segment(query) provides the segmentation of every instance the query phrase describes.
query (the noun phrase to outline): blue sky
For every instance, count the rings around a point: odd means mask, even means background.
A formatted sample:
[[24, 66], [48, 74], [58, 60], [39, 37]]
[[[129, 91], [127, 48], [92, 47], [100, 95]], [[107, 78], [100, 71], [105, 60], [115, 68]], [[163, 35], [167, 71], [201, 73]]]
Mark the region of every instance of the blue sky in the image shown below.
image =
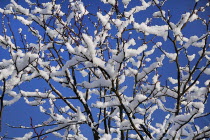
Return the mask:
[[[40, 113], [39, 108], [27, 105], [23, 99], [22, 99], [12, 105], [4, 108], [2, 126], [3, 124], [2, 131], [0, 135], [1, 136], [8, 132], [8, 136], [14, 137], [19, 137], [24, 135], [26, 131], [21, 129], [12, 129], [5, 125], [6, 123], [18, 126], [19, 124], [29, 126], [30, 124], [30, 117], [34, 118], [33, 119], [33, 124], [36, 124], [46, 120], [46, 116]], [[170, 10], [172, 17], [172, 21], [176, 23], [178, 22], [182, 14], [192, 8], [194, 4], [194, 0], [169, 0], [166, 4], [165, 8]], [[188, 25], [184, 31], [188, 37], [194, 35], [201, 36], [206, 30], [200, 26], [199, 27], [200, 23], [194, 22]], [[38, 80], [34, 80], [31, 82], [26, 83], [21, 85], [20, 88], [25, 90], [32, 91], [36, 89], [43, 89], [41, 90], [47, 89], [45, 82], [40, 79]], [[86, 4], [91, 5], [87, 8], [89, 12], [96, 12], [98, 8], [103, 5], [99, 0], [81, 0]], [[149, 16], [151, 17], [153, 12], [157, 11], [157, 7], [156, 9], [149, 8], [147, 12], [141, 12], [145, 14], [135, 16], [136, 20], [143, 21]], [[167, 66], [162, 68], [161, 67], [161, 71], [166, 74], [162, 76], [166, 78], [169, 75], [173, 75], [174, 71], [170, 68], [174, 68], [174, 65], [166, 62]], [[3, 59], [8, 59], [9, 57], [8, 52], [0, 48], [0, 62]], [[199, 122], [200, 125], [204, 126], [210, 123], [210, 117], [209, 117]], [[164, 42], [162, 39], [164, 49], [168, 50], [172, 49], [168, 46], [172, 45], [168, 42]], [[0, 0], [0, 9], [10, 2], [7, 0]], [[92, 136], [88, 129], [84, 126], [84, 131], [85, 135], [91, 138]], [[140, 3], [136, 0], [133, 0], [128, 7], [128, 8], [132, 7], [138, 3]], [[154, 20], [152, 24], [163, 24], [158, 20]], [[205, 77], [199, 81], [202, 83], [210, 77]], [[60, 92], [65, 92], [68, 90], [64, 88], [60, 88]], [[16, 28], [16, 26], [21, 26], [23, 25], [15, 23], [12, 28]], [[165, 114], [159, 113], [160, 121], [162, 121], [161, 115], [164, 116]], [[206, 109], [210, 111], [209, 102]], [[19, 4], [23, 5], [26, 3], [23, 3], [19, 0]], [[210, 15], [205, 14], [201, 17], [206, 17]], [[205, 13], [210, 13], [210, 7], [207, 12]], [[202, 2], [206, 0], [201, 0], [201, 6]], [[2, 30], [2, 26], [0, 26], [0, 30]], [[16, 88], [17, 92], [20, 89]], [[107, 11], [109, 7], [107, 4]], [[191, 50], [192, 52], [197, 50]], [[55, 138], [52, 139], [56, 140]]]

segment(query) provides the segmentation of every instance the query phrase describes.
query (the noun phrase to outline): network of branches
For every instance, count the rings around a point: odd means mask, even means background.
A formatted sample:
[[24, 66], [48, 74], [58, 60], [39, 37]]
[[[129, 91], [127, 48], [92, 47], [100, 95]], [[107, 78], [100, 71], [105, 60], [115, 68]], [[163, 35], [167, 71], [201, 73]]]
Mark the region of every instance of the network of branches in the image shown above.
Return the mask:
[[[191, 9], [186, 9], [182, 14], [177, 15], [169, 9], [171, 3], [166, 0], [140, 0], [136, 1], [126, 0], [96, 0], [95, 5], [84, 0], [51, 0], [43, 2], [36, 0], [12, 1], [4, 8], [0, 8], [1, 21], [0, 46], [0, 51], [7, 52], [0, 55], [0, 111], [1, 127], [5, 126], [4, 117], [4, 108], [8, 109], [22, 99], [26, 100], [23, 106], [29, 105], [33, 108], [39, 108], [41, 115], [29, 116], [30, 124], [18, 126], [7, 124], [11, 129], [23, 129], [28, 131], [22, 136], [11, 137], [9, 132], [0, 137], [7, 139], [23, 140], [34, 139], [42, 140], [48, 137], [57, 137], [64, 140], [82, 139], [119, 140], [137, 139], [144, 140], [164, 140], [168, 139], [173, 140], [181, 139], [186, 140], [193, 140], [210, 138], [210, 125], [208, 121], [205, 125], [198, 124], [201, 119], [208, 118], [210, 112], [207, 108], [207, 103], [210, 91], [210, 56], [209, 33], [209, 18], [207, 14], [210, 2], [206, 0], [192, 0]], [[29, 85], [33, 83], [36, 88], [24, 89], [25, 85]], [[197, 31], [195, 35], [190, 28], [193, 23]], [[39, 87], [40, 80], [45, 86], [44, 90]], [[33, 120], [39, 118], [40, 122], [36, 125]]]

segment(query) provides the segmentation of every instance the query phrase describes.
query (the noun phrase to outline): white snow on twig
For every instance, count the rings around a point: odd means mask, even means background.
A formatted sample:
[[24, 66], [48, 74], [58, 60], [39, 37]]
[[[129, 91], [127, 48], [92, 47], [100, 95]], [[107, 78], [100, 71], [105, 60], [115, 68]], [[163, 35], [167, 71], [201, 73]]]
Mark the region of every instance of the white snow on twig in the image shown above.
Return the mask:
[[28, 140], [32, 137], [33, 133], [34, 132], [28, 132], [30, 133], [26, 133], [23, 137], [14, 138], [13, 140]]

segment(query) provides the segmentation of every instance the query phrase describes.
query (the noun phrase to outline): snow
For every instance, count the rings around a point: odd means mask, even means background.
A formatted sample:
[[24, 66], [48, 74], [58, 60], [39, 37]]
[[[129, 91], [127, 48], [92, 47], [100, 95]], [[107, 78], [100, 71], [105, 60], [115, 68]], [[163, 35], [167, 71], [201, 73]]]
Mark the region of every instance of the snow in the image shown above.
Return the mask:
[[[108, 63], [105, 68], [106, 72], [107, 72], [111, 79], [115, 79], [115, 78], [117, 74], [117, 71], [116, 73], [115, 68], [112, 64]], [[120, 60], [119, 62], [121, 62]]]
[[62, 138], [63, 137], [60, 133], [56, 132], [53, 132], [51, 133], [57, 137]]
[[[72, 12], [68, 15], [67, 20], [67, 24], [70, 25], [70, 23], [73, 18], [75, 19], [76, 21], [82, 17], [83, 16], [88, 14], [89, 13], [85, 7], [83, 3], [84, 2], [79, 1], [73, 2], [74, 1], [70, 1], [70, 7], [72, 10]], [[76, 18], [73, 17], [78, 17]]]
[[[137, 48], [139, 49], [135, 50], [133, 48], [133, 52], [131, 48], [130, 50], [132, 51], [132, 55], [130, 56], [135, 56], [140, 54], [147, 49], [148, 46], [145, 44], [144, 44], [141, 46]], [[130, 53], [131, 53], [131, 52], [130, 51]]]
[[173, 28], [174, 36], [180, 35], [181, 37], [182, 35], [181, 30], [185, 23], [188, 21], [190, 14], [188, 11], [187, 13], [183, 14], [182, 15], [182, 16], [179, 22], [175, 25], [172, 23], [170, 23], [171, 27]]
[[97, 16], [100, 20], [102, 24], [102, 25], [106, 30], [110, 30], [111, 28], [109, 21], [110, 16], [108, 14], [104, 16], [99, 12], [97, 12]]
[[[0, 80], [6, 79], [6, 94], [12, 99], [3, 101], [4, 106], [10, 105], [18, 101], [22, 96], [27, 104], [34, 106], [38, 106], [41, 113], [49, 115], [49, 119], [42, 124], [49, 124], [56, 125], [45, 132], [50, 132], [64, 127], [69, 128], [63, 133], [62, 132], [53, 133], [62, 139], [87, 139], [80, 132], [80, 124], [84, 124], [88, 123], [92, 129], [96, 129], [100, 134], [100, 139], [120, 139], [120, 130], [132, 129], [127, 114], [123, 111], [122, 115], [119, 108], [120, 102], [113, 89], [117, 89], [126, 109], [130, 114], [131, 118], [133, 114], [146, 115], [145, 118], [137, 119], [132, 118], [137, 128], [141, 131], [139, 127], [140, 123], [145, 123], [151, 132], [152, 136], [160, 136], [162, 132], [166, 129], [168, 124], [172, 123], [164, 139], [171, 139], [170, 134], [177, 134], [176, 140], [179, 135], [190, 133], [186, 139], [195, 131], [190, 132], [191, 122], [193, 122], [195, 117], [203, 116], [205, 97], [208, 93], [210, 80], [206, 80], [204, 87], [201, 87], [204, 81], [198, 81], [194, 84], [193, 80], [189, 81], [189, 85], [184, 80], [190, 77], [190, 66], [180, 66], [182, 79], [181, 83], [188, 88], [191, 83], [192, 85], [181, 99], [181, 104], [183, 108], [179, 115], [174, 116], [172, 112], [176, 111], [172, 102], [172, 109], [167, 107], [165, 102], [167, 98], [177, 98], [178, 80], [173, 78], [173, 75], [168, 75], [166, 79], [161, 79], [161, 73], [157, 67], [163, 66], [163, 61], [166, 56], [172, 62], [176, 60], [177, 55], [184, 55], [188, 59], [188, 63], [194, 63], [197, 54], [191, 54], [191, 46], [200, 47], [199, 54], [206, 55], [202, 62], [203, 65], [210, 54], [204, 47], [209, 33], [199, 36], [192, 36], [184, 37], [181, 30], [187, 21], [192, 22], [198, 19], [197, 11], [190, 17], [189, 13], [183, 14], [179, 22], [175, 24], [170, 22], [171, 30], [168, 25], [153, 25], [148, 17], [144, 23], [141, 19], [134, 18], [134, 14], [140, 11], [145, 10], [153, 4], [160, 1], [139, 0], [142, 4], [131, 8], [129, 4], [132, 0], [123, 0], [119, 3], [115, 0], [100, 0], [111, 5], [112, 9], [101, 10], [93, 15], [89, 14], [81, 0], [70, 0], [69, 11], [60, 22], [57, 17], [65, 15], [61, 10], [61, 5], [57, 5], [55, 0], [42, 4], [40, 9], [32, 4], [30, 0], [25, 0], [30, 6], [30, 10], [22, 7], [12, 0], [12, 4], [8, 5], [6, 10], [0, 9], [5, 14], [14, 14], [17, 19], [25, 25], [29, 27], [29, 31], [38, 39], [34, 42], [25, 42], [27, 45], [27, 51], [13, 50], [16, 46], [13, 42], [15, 37], [0, 35], [0, 46], [9, 51], [12, 59], [0, 61]], [[61, 87], [56, 84], [54, 91], [61, 95], [71, 98], [78, 98], [86, 105], [92, 105], [87, 107], [93, 111], [94, 122], [92, 121], [85, 109], [79, 105], [68, 102], [71, 100], [65, 100], [68, 104], [63, 106], [61, 105], [57, 106], [58, 101], [54, 92], [50, 90], [41, 92], [41, 90], [29, 91], [17, 90], [21, 93], [16, 93], [13, 89], [27, 80], [29, 81], [36, 77], [44, 79], [50, 83], [59, 83], [67, 88], [71, 89], [69, 96], [64, 92], [62, 94], [56, 89]], [[179, 54], [164, 48], [161, 42], [157, 42], [156, 36], [167, 40], [169, 29], [177, 36], [176, 40], [180, 47]], [[167, 115], [163, 123], [154, 127], [150, 123], [154, 114], [157, 109], [165, 111]], [[103, 125], [106, 117], [110, 117], [114, 128], [109, 129], [110, 134], [106, 134]], [[156, 18], [165, 16], [165, 11], [153, 11], [152, 16]], [[197, 114], [192, 119], [188, 127], [184, 126], [177, 131], [177, 128], [187, 120], [194, 115]], [[210, 75], [210, 67], [201, 67], [201, 72], [205, 68], [204, 75], [200, 76]], [[116, 15], [114, 6], [119, 6], [116, 4], [121, 4], [120, 15]], [[55, 24], [50, 27], [45, 23], [51, 18], [55, 19]], [[41, 28], [31, 27], [33, 24], [39, 24], [45, 28], [47, 32], [43, 32]], [[49, 55], [55, 42], [56, 44], [55, 48], [61, 56], [57, 57], [56, 51]], [[99, 123], [96, 118], [98, 114], [94, 114], [99, 107], [101, 109]], [[15, 139], [30, 139], [33, 134], [29, 133], [23, 137]], [[129, 134], [129, 138], [140, 139], [136, 134]], [[90, 19], [93, 23], [95, 30], [86, 23]], [[75, 69], [76, 82], [72, 76], [71, 69]], [[61, 33], [67, 33], [71, 27], [70, 36], [62, 36]], [[48, 99], [50, 103], [50, 107], [42, 106]], [[22, 34], [23, 32], [22, 28], [17, 27], [16, 31]], [[164, 80], [170, 82], [168, 86], [164, 85]], [[75, 105], [73, 114], [72, 108], [69, 105]], [[74, 29], [79, 25], [85, 25], [80, 28]], [[76, 95], [70, 95], [75, 93], [74, 88], [77, 90]], [[97, 99], [92, 102], [88, 99]], [[145, 133], [143, 138], [148, 139]], [[203, 129], [198, 129], [199, 134]], [[42, 16], [42, 14], [52, 14]], [[43, 36], [48, 35], [48, 39]], [[1, 91], [4, 86], [0, 86]], [[184, 109], [188, 109], [187, 114]], [[124, 118], [119, 118], [121, 114]], [[66, 30], [65, 26], [70, 27]], [[180, 91], [184, 90], [182, 86]], [[154, 35], [154, 39], [150, 38]], [[56, 55], [54, 59], [52, 55]], [[136, 81], [137, 85], [133, 85]], [[135, 95], [131, 94], [135, 91]], [[61, 47], [56, 47], [61, 44]], [[62, 60], [57, 60], [62, 57]], [[119, 45], [117, 41], [118, 37]]]
[[41, 99], [43, 98], [36, 98], [35, 100], [31, 101], [28, 100], [28, 98], [24, 97], [25, 102], [30, 105], [33, 106], [37, 106], [41, 104], [43, 104], [47, 101], [43, 100]]
[[84, 70], [81, 70], [80, 72], [84, 78], [85, 77], [88, 75], [88, 74], [89, 73]]
[[71, 21], [74, 17], [74, 13], [75, 14], [73, 11], [72, 14], [71, 12], [67, 18], [67, 23], [69, 26]]
[[3, 104], [4, 106], [8, 106], [13, 104], [18, 101], [21, 97], [21, 94], [17, 94], [19, 95], [14, 96], [14, 98], [10, 100], [3, 100]]
[[205, 74], [210, 75], [210, 68], [206, 68], [204, 71]]
[[114, 0], [100, 0], [106, 4], [107, 3], [108, 3], [112, 5], [115, 5], [116, 1]]
[[57, 37], [59, 33], [55, 30], [51, 29], [48, 27], [47, 26], [46, 33], [52, 38], [56, 38]]
[[16, 61], [17, 70], [20, 71], [21, 71], [25, 68], [30, 64], [33, 62], [39, 57], [38, 54], [33, 54], [30, 52], [28, 52], [25, 54], [20, 51], [18, 51], [17, 54], [17, 56], [19, 56]]
[[117, 28], [118, 28], [118, 32], [117, 32], [116, 36], [120, 38], [121, 37], [124, 30], [130, 23], [132, 21], [126, 20], [127, 21], [122, 21], [119, 19], [114, 19], [114, 23]]
[[151, 58], [146, 58], [145, 60], [146, 62], [150, 62], [151, 60]]
[[142, 94], [138, 94], [135, 96], [135, 100], [138, 100], [136, 101], [141, 102], [145, 100], [146, 99], [148, 98], [144, 95]]
[[169, 53], [165, 51], [164, 50], [165, 55], [169, 58], [172, 60], [170, 61], [175, 61], [177, 57], [177, 54], [175, 53]]
[[33, 24], [31, 23], [34, 21], [31, 21], [27, 20], [20, 16], [16, 16], [15, 18], [19, 20], [22, 24], [27, 25]]
[[153, 54], [156, 48], [156, 46], [153, 46], [151, 50], [147, 51], [144, 52], [145, 56], [149, 56], [149, 55]]
[[168, 80], [173, 84], [177, 84], [178, 82], [178, 80], [171, 77], [169, 77]]
[[24, 1], [30, 5], [34, 5], [36, 3], [32, 3], [30, 0], [26, 0]]
[[142, 71], [143, 72], [138, 73], [137, 78], [138, 81], [143, 80], [143, 78], [147, 77], [147, 75], [158, 67], [159, 67], [159, 63], [157, 62], [152, 63], [149, 67], [145, 67]]
[[50, 73], [43, 70], [39, 70], [39, 73], [41, 77], [42, 75], [43, 79], [48, 80], [50, 79], [49, 73], [50, 75]]
[[[38, 7], [35, 7], [35, 9], [31, 11], [32, 14], [41, 13], [42, 9]], [[42, 12], [42, 14], [43, 14], [43, 13]]]
[[[47, 15], [54, 14], [58, 13], [57, 14], [61, 16], [64, 14], [60, 11], [60, 6], [58, 5], [53, 4], [53, 2], [49, 2], [45, 3], [42, 3], [43, 7], [44, 8], [35, 7], [35, 9], [30, 12], [33, 14], [42, 14]], [[53, 10], [53, 14], [52, 12]]]
[[157, 4], [159, 4], [159, 0], [155, 0], [153, 1]]
[[209, 86], [210, 84], [210, 80], [207, 80], [205, 83], [206, 86]]
[[105, 67], [105, 63], [107, 63], [101, 59], [97, 57], [93, 57], [93, 64], [97, 65], [95, 66], [101, 66], [99, 67], [104, 68]]
[[19, 137], [12, 139], [15, 140], [28, 140], [32, 137], [33, 133], [34, 132], [28, 132], [30, 133], [26, 133], [23, 137]]
[[188, 43], [187, 41], [183, 46], [184, 47], [187, 49], [187, 48], [195, 42], [196, 42], [200, 39], [196, 36], [191, 36], [189, 40], [188, 39]]
[[[55, 130], [58, 130], [65, 127], [69, 126], [69, 124], [67, 122], [63, 124], [61, 123], [60, 125], [56, 125], [58, 126], [51, 129], [46, 130], [46, 134], [47, 133], [55, 132]], [[57, 113], [56, 115], [58, 115]], [[60, 115], [59, 114], [59, 116], [60, 116]], [[60, 119], [61, 119], [61, 118], [60, 117]]]
[[12, 42], [10, 37], [8, 36], [1, 36], [0, 34], [0, 46], [4, 49], [8, 48], [8, 46], [9, 46], [14, 49], [15, 47], [15, 46]]
[[152, 34], [163, 37], [163, 38], [166, 42], [167, 39], [168, 33], [168, 25], [164, 25], [158, 26], [159, 25], [151, 26], [147, 26], [144, 22], [140, 24], [139, 24], [135, 22], [133, 25], [133, 26], [137, 31], [141, 31], [145, 32], [149, 34]]
[[49, 42], [48, 44], [41, 46], [41, 50], [44, 51], [50, 49], [48, 48], [53, 48], [53, 42]]
[[42, 107], [44, 106], [39, 106], [40, 112], [42, 112], [43, 113], [47, 111]]
[[[112, 59], [119, 63], [123, 61], [124, 57], [124, 54], [122, 50], [118, 55], [113, 55]], [[109, 63], [108, 65], [111, 67], [112, 67]]]
[[191, 54], [193, 55], [187, 55], [187, 57], [189, 61], [193, 61], [195, 57], [195, 54]]
[[[165, 16], [165, 11], [163, 9], [161, 12], [159, 11], [153, 13], [153, 17], [158, 18], [163, 16], [164, 18]], [[162, 14], [163, 14], [163, 15], [162, 16]]]
[[[196, 111], [198, 114], [200, 114], [204, 112], [204, 107], [205, 107], [204, 104], [202, 102], [194, 102], [192, 104], [193, 107], [196, 108]], [[198, 109], [198, 110], [197, 110]], [[198, 111], [198, 112], [197, 111]]]
[[90, 83], [86, 81], [84, 81], [81, 85], [81, 86], [85, 86], [84, 87], [89, 89], [90, 88], [106, 87], [110, 87], [111, 85], [111, 81], [108, 79], [107, 81], [105, 78], [101, 78], [97, 80], [96, 80], [91, 83]]
[[96, 50], [95, 49], [96, 45], [92, 40], [91, 36], [87, 36], [89, 35], [83, 33], [82, 36], [84, 40], [87, 45], [88, 48], [88, 52], [90, 53], [91, 58], [94, 58], [95, 56]]
[[78, 1], [78, 9], [80, 10], [81, 14], [81, 15], [85, 15], [89, 13], [88, 12], [85, 8], [82, 2], [80, 1]]
[[192, 22], [197, 19], [198, 19], [198, 15], [194, 13], [189, 19], [190, 22]]
[[114, 25], [117, 27], [121, 27], [123, 22], [125, 22], [120, 20], [121, 19], [113, 19]]
[[124, 50], [123, 50], [125, 54], [125, 57], [131, 57], [136, 56], [143, 52], [144, 49], [146, 49], [144, 45], [143, 47], [144, 48], [140, 47], [136, 50], [137, 49], [128, 49], [128, 47], [132, 45], [132, 46], [136, 45], [136, 43], [134, 39], [132, 39], [130, 40], [126, 43], [124, 45]]
[[15, 67], [12, 65], [7, 66], [5, 69], [0, 69], [0, 80], [5, 79], [7, 79], [11, 74], [12, 76], [13, 71], [14, 73]]
[[128, 5], [131, 0], [122, 0], [123, 4], [124, 4], [124, 8], [127, 8]]
[[154, 75], [152, 79], [154, 84], [158, 82], [159, 75], [157, 74], [155, 75]]
[[11, 0], [11, 2], [12, 4], [7, 5], [7, 7], [9, 10], [11, 6], [14, 10], [14, 11], [18, 12], [19, 10], [19, 12], [24, 14], [25, 15], [29, 15], [29, 9], [24, 8], [20, 5], [19, 5], [14, 1], [16, 0]]
[[[196, 47], [203, 48], [204, 47], [206, 43], [205, 44], [205, 39], [202, 39], [201, 42], [194, 42], [192, 45]], [[201, 40], [201, 37], [200, 38]]]
[[44, 98], [48, 98], [55, 99], [55, 97], [52, 93], [51, 91], [45, 92], [47, 93], [42, 93], [38, 91], [33, 92], [29, 92], [21, 90], [20, 93], [23, 95], [21, 96], [28, 97], [35, 97]]
[[117, 98], [114, 98], [110, 99], [111, 100], [105, 102], [97, 101], [95, 102], [97, 103], [92, 103], [92, 107], [101, 108], [105, 108], [109, 107], [113, 106], [111, 107], [115, 106], [119, 106], [120, 104], [118, 99]]
[[69, 52], [69, 53], [73, 53], [74, 55], [75, 51], [74, 48], [71, 46], [69, 42], [65, 44]]
[[78, 122], [82, 121], [86, 121], [86, 117], [85, 116], [81, 111], [80, 107], [77, 107], [77, 120]]
[[142, 6], [137, 6], [133, 8], [129, 11], [128, 12], [124, 12], [124, 14], [126, 17], [130, 17], [132, 15], [139, 12], [140, 11], [146, 10], [151, 4], [150, 0], [147, 4], [145, 1], [146, 0], [139, 0], [142, 2]]
[[22, 32], [22, 28], [19, 28], [18, 31], [20, 34]]

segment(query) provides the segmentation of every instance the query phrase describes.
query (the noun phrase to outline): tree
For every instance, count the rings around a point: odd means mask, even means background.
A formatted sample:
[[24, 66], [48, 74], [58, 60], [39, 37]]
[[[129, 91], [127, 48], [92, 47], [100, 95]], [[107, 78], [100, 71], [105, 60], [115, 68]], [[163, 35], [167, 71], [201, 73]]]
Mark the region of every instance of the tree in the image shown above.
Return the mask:
[[[31, 2], [30, 0], [20, 1], [11, 0], [10, 4], [0, 11], [2, 18], [2, 31], [0, 37], [0, 48], [6, 52], [0, 63], [1, 97], [1, 121], [4, 116], [4, 109], [23, 98], [26, 104], [39, 108], [41, 113], [48, 117], [45, 121], [34, 124], [33, 119], [40, 116], [31, 116], [29, 126], [15, 126], [9, 123], [10, 127], [29, 130], [24, 136], [16, 139], [44, 139], [50, 134], [63, 139], [87, 139], [86, 130], [91, 130], [93, 139], [139, 139], [143, 140], [158, 139], [201, 139], [210, 138], [210, 124], [200, 125], [198, 121], [209, 116], [209, 111], [207, 107], [207, 103], [210, 90], [210, 56], [209, 33], [209, 21], [207, 12], [210, 2], [203, 0], [191, 1], [192, 9], [184, 9], [189, 11], [179, 15], [179, 20], [173, 17], [173, 12], [168, 9], [167, 0], [140, 0], [135, 3], [130, 0], [101, 0], [104, 4], [93, 8], [82, 0], [59, 1], [53, 0], [42, 3], [38, 0]], [[45, 88], [26, 90], [21, 85], [26, 85], [34, 81], [37, 85], [38, 81], [44, 81]], [[199, 34], [193, 34], [190, 29], [195, 22]], [[8, 134], [3, 138], [11, 138]]]

